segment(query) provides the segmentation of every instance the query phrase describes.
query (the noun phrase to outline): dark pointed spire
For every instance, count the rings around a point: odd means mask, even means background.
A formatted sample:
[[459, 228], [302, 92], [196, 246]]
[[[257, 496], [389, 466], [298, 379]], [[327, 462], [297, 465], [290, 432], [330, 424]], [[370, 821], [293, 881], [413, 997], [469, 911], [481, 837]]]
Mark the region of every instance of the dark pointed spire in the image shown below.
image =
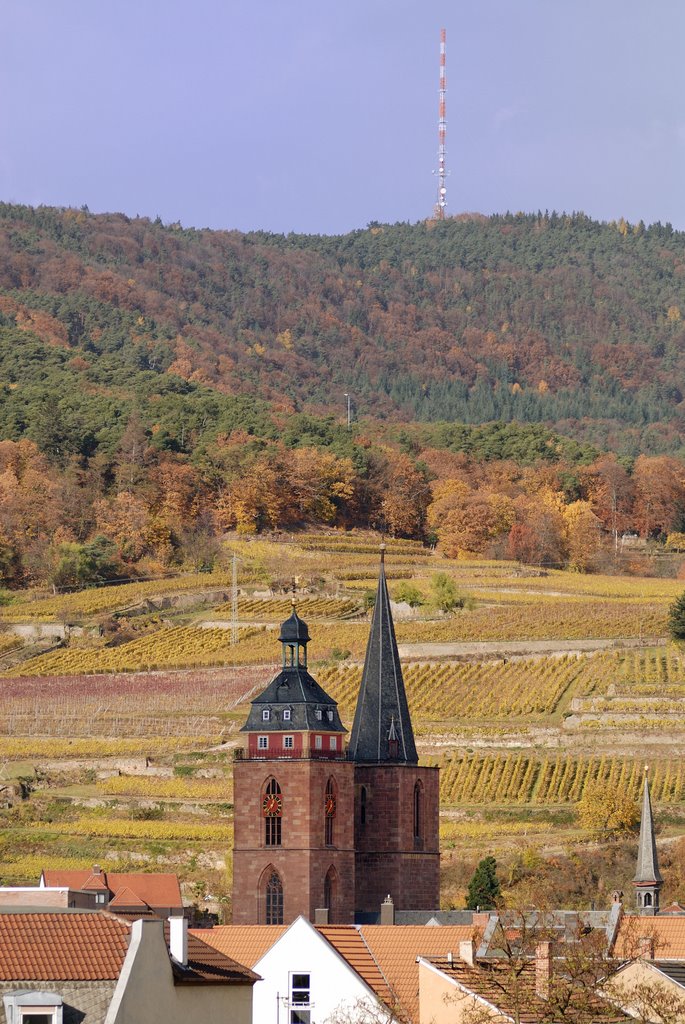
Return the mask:
[[648, 768], [645, 767], [644, 787], [636, 873], [633, 880], [636, 890], [637, 909], [641, 914], [652, 915], [659, 912], [659, 896], [663, 881], [658, 864], [648, 778]]
[[416, 764], [418, 760], [397, 646], [384, 568], [385, 548], [383, 543], [381, 550], [379, 582], [359, 694], [349, 748], [349, 755], [355, 762], [399, 762]]
[[648, 779], [648, 768], [645, 768], [642, 808], [638, 852], [637, 868], [634, 883], [663, 883], [663, 878], [659, 870]]

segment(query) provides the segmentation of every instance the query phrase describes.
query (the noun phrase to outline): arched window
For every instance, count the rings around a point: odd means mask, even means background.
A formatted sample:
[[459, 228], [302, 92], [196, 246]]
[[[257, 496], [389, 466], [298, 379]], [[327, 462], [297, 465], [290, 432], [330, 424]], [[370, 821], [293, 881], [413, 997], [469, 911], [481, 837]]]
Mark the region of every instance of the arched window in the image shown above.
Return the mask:
[[324, 804], [325, 828], [325, 846], [331, 846], [334, 844], [334, 822], [337, 808], [336, 789], [333, 778], [329, 778], [326, 785]]
[[280, 846], [282, 839], [282, 797], [280, 787], [275, 779], [270, 778], [265, 788], [262, 803], [262, 811], [265, 821], [265, 846]]
[[360, 790], [360, 825], [365, 827], [367, 818], [367, 790], [365, 786], [362, 786]]
[[644, 895], [644, 906], [647, 907], [651, 907], [652, 905], [652, 894], [648, 892], [647, 891]]
[[267, 925], [279, 924], [283, 924], [284, 917], [283, 908], [283, 887], [281, 879], [276, 871], [273, 869], [267, 880], [265, 890], [265, 920]]
[[415, 841], [422, 839], [423, 819], [423, 795], [421, 782], [417, 781], [414, 786], [413, 803], [413, 833]]
[[328, 910], [329, 915], [328, 917], [329, 923], [333, 923], [333, 915], [337, 885], [337, 875], [334, 867], [330, 866], [324, 881], [324, 905]]

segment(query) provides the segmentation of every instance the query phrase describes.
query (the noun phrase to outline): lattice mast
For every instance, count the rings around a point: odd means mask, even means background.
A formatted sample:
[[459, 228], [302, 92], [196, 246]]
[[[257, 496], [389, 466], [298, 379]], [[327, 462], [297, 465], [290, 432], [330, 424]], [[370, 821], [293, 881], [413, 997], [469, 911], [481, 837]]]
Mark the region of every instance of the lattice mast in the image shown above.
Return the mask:
[[237, 573], [237, 566], [238, 558], [234, 553], [232, 561], [232, 575], [231, 598], [231, 645], [237, 645], [239, 636], [238, 623], [238, 596]]
[[434, 219], [444, 219], [447, 202], [447, 194], [446, 179], [447, 175], [446, 162], [446, 31], [443, 27], [440, 32], [439, 85], [438, 153], [438, 165], [437, 174], [438, 180], [437, 195], [434, 210]]

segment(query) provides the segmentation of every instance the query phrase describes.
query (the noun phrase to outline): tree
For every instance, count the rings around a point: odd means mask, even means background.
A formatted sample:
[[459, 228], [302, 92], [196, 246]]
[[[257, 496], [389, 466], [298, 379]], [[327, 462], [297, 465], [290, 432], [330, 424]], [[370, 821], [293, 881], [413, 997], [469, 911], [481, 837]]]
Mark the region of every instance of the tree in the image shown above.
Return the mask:
[[500, 885], [496, 872], [496, 859], [492, 856], [487, 856], [479, 862], [468, 887], [467, 900], [467, 909], [493, 909], [500, 896]]
[[619, 787], [609, 785], [599, 781], [586, 787], [582, 797], [577, 806], [578, 816], [581, 826], [605, 838], [613, 838], [633, 832], [640, 821], [640, 812], [637, 802]]
[[680, 641], [685, 640], [685, 591], [669, 606], [668, 621], [669, 633], [674, 640]]
[[453, 611], [457, 608], [463, 608], [467, 600], [460, 594], [455, 581], [446, 573], [442, 572], [434, 574], [431, 578], [430, 583], [432, 596], [431, 601], [434, 607], [443, 612], [448, 613]]
[[394, 594], [394, 600], [397, 602], [403, 602], [408, 604], [413, 608], [421, 606], [425, 603], [425, 598], [419, 589], [413, 583], [406, 581], [402, 581], [397, 584]]

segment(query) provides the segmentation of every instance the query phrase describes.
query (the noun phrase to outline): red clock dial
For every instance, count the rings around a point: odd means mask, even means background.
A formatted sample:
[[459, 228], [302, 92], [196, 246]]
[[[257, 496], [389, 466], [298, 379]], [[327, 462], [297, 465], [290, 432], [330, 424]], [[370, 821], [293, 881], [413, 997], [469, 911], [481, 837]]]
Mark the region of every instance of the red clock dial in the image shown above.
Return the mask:
[[262, 805], [263, 815], [266, 817], [278, 817], [282, 816], [282, 800], [280, 795], [270, 795], [268, 794], [264, 796]]

